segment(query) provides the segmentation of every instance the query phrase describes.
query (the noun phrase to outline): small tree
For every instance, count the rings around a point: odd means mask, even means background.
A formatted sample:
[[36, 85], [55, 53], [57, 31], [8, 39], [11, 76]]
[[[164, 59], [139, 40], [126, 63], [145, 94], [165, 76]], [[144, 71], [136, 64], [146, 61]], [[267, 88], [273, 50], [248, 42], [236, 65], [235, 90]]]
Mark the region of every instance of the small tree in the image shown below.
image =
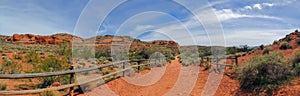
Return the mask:
[[271, 50], [272, 49], [268, 47], [263, 50], [263, 54], [269, 54]]
[[252, 58], [244, 64], [240, 70], [238, 70], [238, 81], [239, 79], [241, 89], [247, 91], [251, 91], [256, 90], [260, 91], [262, 89], [267, 88], [271, 88], [280, 84], [284, 83], [284, 81], [287, 81], [292, 74], [288, 64], [286, 60], [282, 54], [277, 52], [275, 52], [270, 54]]
[[300, 45], [300, 38], [297, 38], [299, 39], [295, 39], [297, 40], [295, 41], [297, 45]]
[[281, 50], [292, 49], [292, 45], [289, 43], [285, 41], [280, 44], [280, 48]]
[[292, 38], [288, 36], [285, 40], [286, 42], [290, 42], [292, 39]]
[[264, 50], [264, 45], [263, 44], [259, 46], [261, 50]]

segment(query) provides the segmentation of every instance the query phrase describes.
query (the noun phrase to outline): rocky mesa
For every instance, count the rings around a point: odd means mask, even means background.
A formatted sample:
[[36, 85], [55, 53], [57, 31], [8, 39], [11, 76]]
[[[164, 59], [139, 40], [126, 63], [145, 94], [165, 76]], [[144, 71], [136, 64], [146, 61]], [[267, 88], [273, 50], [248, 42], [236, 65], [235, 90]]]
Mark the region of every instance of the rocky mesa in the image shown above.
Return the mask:
[[17, 44], [57, 44], [65, 42], [80, 41], [84, 40], [83, 39], [79, 37], [73, 35], [62, 33], [58, 34], [56, 34], [48, 36], [44, 36], [29, 34], [15, 34], [12, 36], [7, 36], [3, 38], [1, 38], [5, 41]]

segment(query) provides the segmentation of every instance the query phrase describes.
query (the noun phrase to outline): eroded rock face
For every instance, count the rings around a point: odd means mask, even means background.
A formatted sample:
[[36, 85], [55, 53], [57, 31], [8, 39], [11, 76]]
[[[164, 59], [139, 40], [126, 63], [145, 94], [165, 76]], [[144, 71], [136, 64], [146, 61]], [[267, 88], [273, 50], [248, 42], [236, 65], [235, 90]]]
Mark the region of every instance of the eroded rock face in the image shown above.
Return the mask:
[[179, 46], [177, 42], [173, 41], [159, 40], [154, 41], [150, 42], [153, 44], [162, 45], [170, 46], [177, 47]]
[[65, 42], [67, 42], [78, 41], [76, 42], [82, 41], [82, 38], [68, 34], [56, 34], [49, 36], [44, 36], [29, 34], [15, 34], [12, 36], [3, 38], [4, 41], [6, 41], [18, 44], [57, 44]]
[[279, 42], [281, 42], [285, 40], [290, 39], [290, 41], [293, 41], [299, 38], [300, 38], [300, 32], [294, 32], [292, 33], [291, 33], [287, 35], [286, 36], [286, 37], [279, 40]]

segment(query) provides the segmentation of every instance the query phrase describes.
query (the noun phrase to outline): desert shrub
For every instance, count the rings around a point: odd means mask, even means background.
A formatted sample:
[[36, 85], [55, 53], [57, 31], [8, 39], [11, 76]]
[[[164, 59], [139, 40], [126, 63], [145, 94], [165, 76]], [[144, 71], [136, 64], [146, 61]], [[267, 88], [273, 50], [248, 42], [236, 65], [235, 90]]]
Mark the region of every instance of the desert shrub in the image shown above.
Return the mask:
[[296, 76], [300, 76], [300, 63], [299, 63], [297, 64], [296, 64], [294, 68], [294, 72]]
[[282, 54], [277, 52], [273, 52], [275, 53], [267, 54], [269, 55], [257, 56], [252, 58], [244, 64], [240, 70], [238, 70], [238, 79], [240, 84], [240, 88], [243, 90], [248, 91], [259, 90], [263, 88], [272, 86], [276, 86], [288, 80], [291, 76], [291, 71], [288, 65], [286, 60], [284, 59]]
[[263, 44], [259, 46], [260, 50], [264, 50], [264, 45]]
[[22, 73], [17, 69], [15, 68], [11, 68], [9, 71], [10, 74], [17, 74]]
[[297, 50], [294, 54], [294, 56], [292, 60], [292, 66], [296, 75], [299, 76], [300, 76], [300, 50]]
[[226, 47], [225, 51], [226, 49], [226, 54], [235, 54], [237, 52], [237, 48], [235, 47]]
[[14, 55], [14, 58], [20, 60], [22, 60], [23, 57], [20, 55]]
[[0, 83], [0, 90], [6, 90], [7, 86], [8, 85]]
[[38, 88], [45, 88], [53, 84], [57, 79], [56, 77], [44, 77], [46, 78], [42, 78], [42, 83], [38, 85]]
[[5, 72], [3, 67], [1, 65], [0, 67], [0, 74], [4, 74]]
[[103, 70], [105, 69], [101, 70], [102, 74], [105, 75], [109, 74], [111, 73], [107, 70]]
[[26, 55], [26, 57], [28, 61], [26, 62], [31, 63], [36, 63], [40, 62], [40, 59], [38, 54], [34, 51], [30, 52], [30, 53]]
[[269, 54], [272, 49], [268, 47], [263, 50], [263, 54]]
[[298, 45], [300, 45], [300, 38], [296, 39], [295, 43]]
[[205, 64], [204, 66], [204, 70], [209, 70], [211, 67], [211, 65], [209, 64]]
[[40, 93], [40, 96], [61, 96], [62, 94], [61, 95], [59, 91], [46, 91], [42, 93]]
[[273, 40], [273, 43], [274, 45], [279, 43], [278, 42], [276, 39], [274, 42]]
[[280, 45], [280, 49], [282, 50], [291, 49], [292, 47], [292, 45], [290, 43], [286, 42], [282, 42]]
[[300, 64], [300, 50], [298, 50], [294, 53], [293, 62], [292, 60], [293, 66], [294, 68], [299, 62]]
[[46, 87], [50, 86], [55, 82], [59, 82], [64, 85], [65, 84], [69, 84], [70, 80], [69, 78], [71, 77], [68, 75], [64, 75], [66, 76], [57, 76], [47, 77], [39, 78], [40, 81], [43, 81], [35, 87], [40, 88], [48, 88]]
[[286, 42], [289, 42], [293, 39], [290, 37], [288, 37], [284, 39]]
[[60, 60], [53, 56], [49, 56], [49, 58], [46, 58], [43, 62], [42, 60], [42, 65], [41, 63], [40, 68], [44, 71], [48, 72], [53, 71], [59, 71], [64, 69], [68, 69], [67, 68], [63, 68], [63, 67]]
[[4, 66], [8, 67], [13, 65], [13, 62], [9, 59], [5, 59], [4, 63], [5, 61]]

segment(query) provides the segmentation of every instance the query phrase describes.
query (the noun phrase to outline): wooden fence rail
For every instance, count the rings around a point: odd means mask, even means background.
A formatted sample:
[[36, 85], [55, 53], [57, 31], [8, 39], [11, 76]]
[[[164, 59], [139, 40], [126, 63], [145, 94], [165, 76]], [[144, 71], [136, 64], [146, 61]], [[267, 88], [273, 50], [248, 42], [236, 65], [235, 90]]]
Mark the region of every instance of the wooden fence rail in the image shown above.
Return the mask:
[[[131, 68], [138, 67], [140, 69], [139, 67], [141, 66], [150, 65], [148, 64], [143, 64], [133, 65], [127, 68], [125, 68], [125, 63], [129, 62], [133, 62], [148, 61], [147, 59], [143, 59], [141, 60], [127, 60], [123, 61], [115, 62], [108, 64], [92, 67], [88, 68], [72, 70], [72, 69], [67, 71], [55, 72], [38, 73], [26, 74], [0, 74], [0, 79], [19, 79], [28, 78], [45, 77], [49, 77], [53, 76], [66, 75], [71, 74], [70, 79], [70, 84], [66, 85], [59, 86], [57, 87], [53, 87], [41, 89], [29, 90], [11, 91], [0, 91], [0, 95], [18, 95], [31, 94], [35, 94], [50, 91], [55, 91], [59, 90], [66, 89], [70, 88], [70, 96], [73, 96], [74, 87], [79, 86], [83, 84], [85, 84], [96, 81], [101, 80], [104, 78], [106, 78], [116, 74], [123, 73], [123, 77], [125, 73], [124, 72], [131, 69]], [[75, 73], [86, 72], [99, 69], [100, 68], [116, 65], [119, 65], [117, 64], [122, 64], [122, 67], [123, 69], [112, 73], [101, 76], [94, 78], [89, 79], [81, 82], [74, 82], [74, 75]]]

